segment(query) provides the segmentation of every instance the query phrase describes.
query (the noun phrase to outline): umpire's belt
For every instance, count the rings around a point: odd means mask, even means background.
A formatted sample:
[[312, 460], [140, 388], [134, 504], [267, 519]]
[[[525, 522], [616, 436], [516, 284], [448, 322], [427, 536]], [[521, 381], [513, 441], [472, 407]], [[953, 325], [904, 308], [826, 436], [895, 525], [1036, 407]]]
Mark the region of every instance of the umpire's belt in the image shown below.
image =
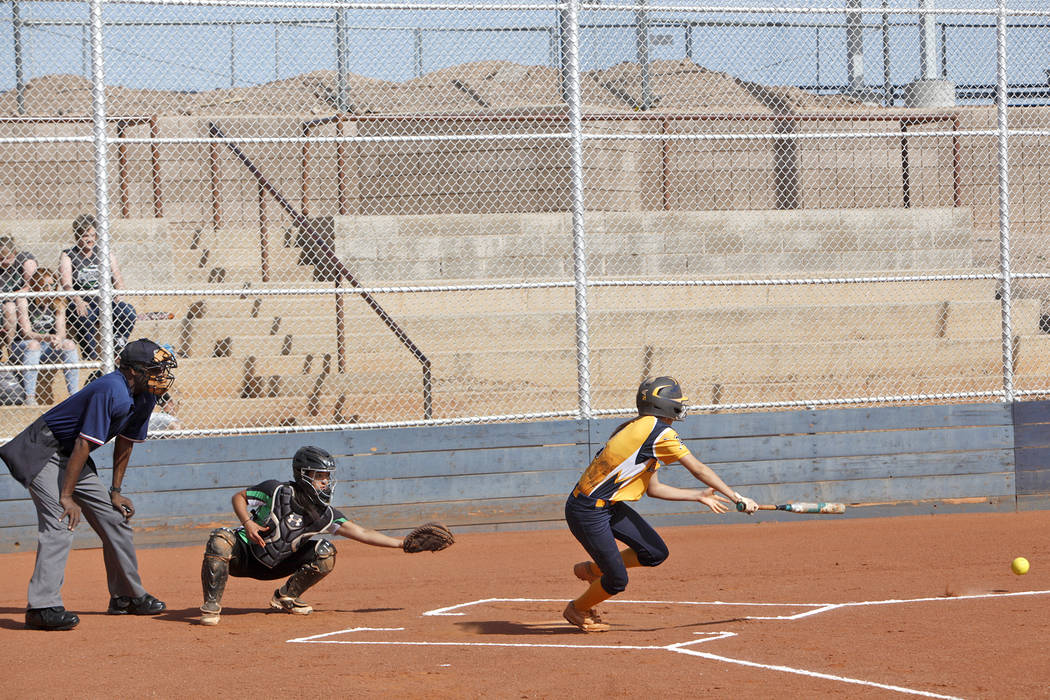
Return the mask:
[[606, 500], [593, 498], [584, 494], [578, 484], [572, 492], [572, 496], [576, 498], [583, 504], [592, 506], [595, 508], [604, 508], [611, 505], [611, 502]]

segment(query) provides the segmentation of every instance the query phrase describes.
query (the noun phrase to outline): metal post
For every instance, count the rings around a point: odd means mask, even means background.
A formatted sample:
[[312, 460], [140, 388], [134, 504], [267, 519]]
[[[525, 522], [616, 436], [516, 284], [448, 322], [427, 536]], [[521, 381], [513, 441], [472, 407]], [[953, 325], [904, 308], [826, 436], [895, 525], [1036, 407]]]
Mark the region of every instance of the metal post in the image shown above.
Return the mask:
[[584, 223], [585, 202], [584, 194], [582, 114], [579, 54], [579, 29], [578, 0], [567, 0], [564, 6], [563, 23], [563, 35], [564, 85], [568, 110], [570, 158], [571, 212], [573, 240], [573, 267], [574, 271], [578, 388], [578, 410], [580, 419], [591, 418], [589, 363], [589, 338], [587, 304], [586, 234]]
[[919, 0], [918, 4], [920, 12], [919, 17], [920, 31], [919, 40], [920, 80], [934, 80], [939, 78], [939, 67], [937, 57], [936, 18], [930, 10], [930, 0]]
[[1010, 255], [1009, 171], [1008, 148], [1006, 30], [1006, 0], [998, 0], [998, 10], [996, 20], [997, 79], [996, 86], [997, 136], [1000, 255], [1000, 269], [1001, 279], [1000, 288], [1002, 323], [1002, 357], [1004, 402], [1012, 402], [1014, 395], [1014, 357], [1011, 310], [1012, 285]]
[[100, 324], [99, 339], [103, 372], [108, 373], [114, 370], [112, 299], [113, 289], [110, 255], [108, 152], [108, 146], [103, 49], [102, 0], [91, 0], [89, 4], [90, 10], [91, 79], [95, 177], [95, 207], [98, 224], [99, 284], [99, 320]]
[[261, 268], [260, 269], [262, 282], [270, 282], [270, 276], [268, 235], [269, 221], [266, 206], [266, 193], [262, 184], [258, 184], [259, 235], [260, 255]]
[[847, 83], [849, 94], [862, 98], [865, 91], [862, 14], [862, 0], [846, 0], [845, 5]]
[[424, 70], [422, 28], [415, 28], [413, 31], [413, 73], [415, 77], [421, 77]]
[[888, 0], [883, 0], [882, 5], [884, 11], [882, 17], [882, 47], [883, 69], [883, 84], [884, 102], [885, 106], [890, 107], [894, 105], [895, 99], [893, 91], [891, 72], [891, 50], [889, 30], [890, 30], [889, 15], [887, 11], [889, 6]]
[[26, 114], [25, 97], [25, 86], [23, 56], [23, 45], [22, 30], [23, 26], [20, 14], [20, 0], [12, 0], [12, 24], [14, 51], [14, 65], [17, 113]]
[[229, 66], [230, 88], [234, 88], [236, 80], [236, 71], [235, 62], [236, 58], [235, 53], [235, 25], [230, 22], [229, 27], [230, 32], [229, 39]]
[[336, 107], [339, 112], [348, 112], [350, 103], [347, 69], [348, 61], [348, 43], [346, 13], [345, 8], [340, 7], [335, 10], [336, 69], [337, 73], [336, 100]]
[[947, 79], [948, 73], [947, 50], [947, 28], [945, 24], [940, 24], [940, 48], [941, 78], [943, 79]]
[[[686, 57], [690, 62], [694, 62], [694, 53], [693, 38], [694, 28], [692, 23], [685, 24], [685, 35], [684, 39], [685, 45], [685, 53]], [[818, 38], [819, 36], [819, 28], [818, 30]], [[818, 56], [819, 54], [819, 48], [818, 50]]]
[[815, 27], [815, 56], [816, 70], [815, 83], [819, 88], [821, 85], [821, 50], [820, 27]]
[[645, 8], [646, 0], [637, 0], [636, 21], [636, 51], [640, 72], [640, 96], [638, 106], [639, 111], [647, 111], [652, 105], [649, 15]]
[[[564, 102], [570, 103], [569, 88], [570, 77], [568, 73], [568, 55], [569, 51], [567, 34], [568, 30], [569, 15], [568, 4], [559, 5], [558, 13], [559, 47], [559, 61], [558, 65], [560, 80], [560, 91]], [[578, 22], [578, 14], [572, 15]], [[576, 33], [577, 40], [579, 31], [577, 26]]]

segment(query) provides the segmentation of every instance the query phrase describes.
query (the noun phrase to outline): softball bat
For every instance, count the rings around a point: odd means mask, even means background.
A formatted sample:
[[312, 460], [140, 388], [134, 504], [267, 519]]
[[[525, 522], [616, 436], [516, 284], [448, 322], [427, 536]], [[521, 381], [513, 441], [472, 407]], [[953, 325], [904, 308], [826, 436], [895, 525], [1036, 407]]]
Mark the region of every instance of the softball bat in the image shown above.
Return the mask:
[[[843, 514], [846, 508], [845, 504], [841, 503], [819, 502], [821, 503], [805, 502], [794, 502], [796, 503], [775, 504], [760, 504], [757, 510], [775, 511], [773, 510], [799, 513], [822, 514]], [[743, 512], [745, 508], [743, 503], [736, 503], [737, 510]]]

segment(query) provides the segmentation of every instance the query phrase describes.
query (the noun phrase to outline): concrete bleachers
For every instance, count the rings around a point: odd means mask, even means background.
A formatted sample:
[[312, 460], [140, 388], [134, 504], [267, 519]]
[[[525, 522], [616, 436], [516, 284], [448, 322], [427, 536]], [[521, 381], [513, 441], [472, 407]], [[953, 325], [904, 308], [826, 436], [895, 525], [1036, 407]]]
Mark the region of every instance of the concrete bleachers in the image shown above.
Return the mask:
[[[662, 270], [671, 279], [725, 279], [725, 283], [685, 286], [594, 286], [587, 290], [592, 407], [620, 407], [644, 371], [673, 372], [685, 382], [695, 404], [717, 404], [807, 400], [813, 398], [998, 391], [1001, 387], [1001, 308], [994, 279], [903, 282], [877, 279], [939, 272], [989, 274], [972, 262], [973, 235], [965, 209], [870, 212], [693, 212], [595, 213], [587, 220], [594, 228], [592, 280], [611, 281], [610, 266], [629, 279], [644, 279], [668, 250], [688, 246], [705, 260], [698, 271]], [[171, 344], [180, 356], [176, 392], [181, 427], [195, 429], [415, 420], [423, 417], [422, 366], [356, 293], [342, 300], [343, 357], [338, 356], [336, 303], [331, 282], [317, 281], [284, 235], [270, 234], [268, 282], [261, 278], [258, 229], [173, 233], [171, 281], [175, 287], [227, 290], [226, 295], [128, 297], [140, 311], [160, 310], [172, 317], [140, 319], [135, 334]], [[375, 297], [431, 362], [434, 418], [573, 410], [576, 406], [576, 314], [573, 288], [376, 293]], [[369, 287], [521, 281], [555, 268], [510, 264], [532, 243], [564, 269], [568, 254], [564, 214], [443, 217], [356, 217], [340, 242], [357, 245], [344, 262]], [[1050, 375], [1049, 337], [1040, 331], [1042, 300], [1017, 297], [1012, 307], [1018, 380], [1031, 382]], [[835, 281], [812, 284], [740, 284], [740, 280], [785, 279], [813, 274], [813, 265], [782, 266], [808, 256], [827, 264], [853, 264], [833, 270]], [[374, 253], [382, 263], [383, 252], [393, 261], [402, 251], [420, 277], [386, 278], [362, 262]], [[0, 408], [0, 428], [11, 434], [40, 409]], [[272, 295], [265, 292], [284, 288], [313, 291]], [[718, 275], [702, 271], [721, 260]], [[477, 257], [475, 265], [464, 265], [466, 252]], [[486, 239], [448, 244], [457, 237]]]

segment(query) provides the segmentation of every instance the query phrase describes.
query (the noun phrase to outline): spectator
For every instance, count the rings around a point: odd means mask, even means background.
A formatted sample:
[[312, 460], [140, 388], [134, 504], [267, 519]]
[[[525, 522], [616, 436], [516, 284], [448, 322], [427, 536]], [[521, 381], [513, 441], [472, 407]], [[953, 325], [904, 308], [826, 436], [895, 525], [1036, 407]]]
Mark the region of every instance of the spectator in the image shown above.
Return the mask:
[[[31, 276], [36, 270], [38, 265], [36, 259], [32, 254], [25, 252], [19, 252], [13, 238], [8, 236], [1, 236], [0, 241], [0, 292], [6, 293], [24, 290]], [[16, 304], [14, 298], [4, 298], [2, 302], [3, 322], [3, 337], [0, 341], [4, 347], [15, 341], [17, 319], [16, 314]]]
[[[78, 356], [75, 344], [66, 334], [66, 306], [59, 297], [21, 297], [16, 300], [17, 314], [17, 335], [11, 350], [12, 359], [21, 364], [37, 366], [42, 363], [60, 362], [65, 363], [77, 363]], [[31, 276], [28, 289], [33, 292], [53, 291], [57, 289], [54, 271], [40, 267]], [[22, 375], [25, 405], [36, 405], [36, 392], [39, 369], [25, 369]], [[67, 390], [71, 396], [77, 391], [79, 384], [79, 370], [75, 367], [64, 369]]]
[[[72, 291], [98, 290], [100, 286], [99, 272], [100, 262], [97, 247], [97, 221], [93, 215], [84, 214], [74, 220], [72, 226], [76, 246], [63, 250], [60, 256], [59, 271], [63, 290]], [[86, 299], [78, 295], [72, 298], [72, 308], [68, 318], [70, 334], [83, 350], [84, 358], [93, 361], [99, 359], [99, 328], [100, 304], [97, 295]], [[114, 297], [112, 306], [114, 329], [114, 350], [118, 353], [127, 342], [136, 322], [137, 315], [133, 306]], [[122, 275], [112, 250], [109, 255], [111, 276], [114, 289], [124, 289]]]

